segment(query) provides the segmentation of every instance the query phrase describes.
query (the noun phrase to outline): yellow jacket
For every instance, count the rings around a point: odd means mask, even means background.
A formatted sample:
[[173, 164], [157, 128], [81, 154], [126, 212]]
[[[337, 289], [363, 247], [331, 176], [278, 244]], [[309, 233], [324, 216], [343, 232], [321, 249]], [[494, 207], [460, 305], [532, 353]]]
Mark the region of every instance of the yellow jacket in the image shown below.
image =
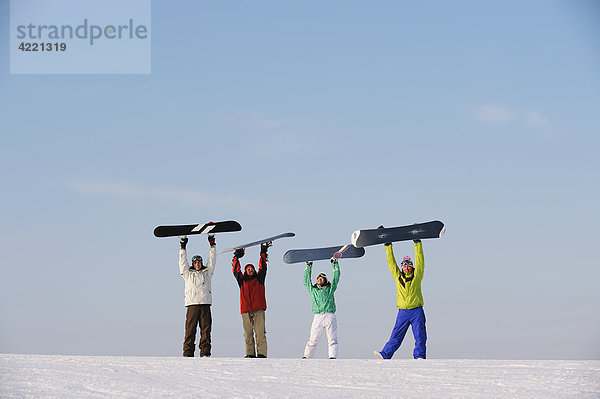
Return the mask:
[[421, 290], [421, 282], [423, 278], [424, 268], [424, 259], [422, 245], [421, 241], [414, 243], [415, 250], [414, 271], [406, 276], [396, 262], [391, 244], [385, 246], [387, 261], [390, 271], [396, 283], [397, 295], [397, 307], [400, 309], [411, 309], [423, 306], [424, 303]]

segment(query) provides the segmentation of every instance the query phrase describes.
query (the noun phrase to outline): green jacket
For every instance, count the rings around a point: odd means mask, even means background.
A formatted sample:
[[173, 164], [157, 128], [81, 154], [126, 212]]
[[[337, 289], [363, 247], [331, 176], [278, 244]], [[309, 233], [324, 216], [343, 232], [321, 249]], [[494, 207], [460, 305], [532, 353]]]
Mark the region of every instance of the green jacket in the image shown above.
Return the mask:
[[421, 282], [423, 278], [424, 268], [424, 259], [422, 246], [421, 242], [414, 243], [415, 250], [414, 271], [408, 275], [404, 275], [401, 269], [396, 262], [391, 244], [385, 246], [387, 261], [390, 271], [396, 283], [397, 295], [397, 307], [400, 309], [411, 309], [423, 306], [424, 303], [421, 290]]
[[312, 302], [312, 310], [314, 314], [331, 313], [336, 313], [336, 308], [334, 294], [339, 282], [340, 272], [337, 260], [332, 266], [333, 272], [333, 277], [329, 286], [320, 287], [318, 286], [314, 287], [311, 280], [312, 266], [307, 265], [304, 272], [303, 282], [305, 286], [311, 294]]

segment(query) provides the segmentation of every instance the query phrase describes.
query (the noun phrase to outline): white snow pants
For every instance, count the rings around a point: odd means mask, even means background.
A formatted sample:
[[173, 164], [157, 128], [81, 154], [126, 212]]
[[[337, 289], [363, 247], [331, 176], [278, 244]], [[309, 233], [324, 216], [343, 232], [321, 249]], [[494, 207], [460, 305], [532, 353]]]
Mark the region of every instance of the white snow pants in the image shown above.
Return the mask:
[[337, 321], [335, 313], [325, 313], [321, 314], [314, 314], [313, 323], [312, 321], [310, 337], [306, 345], [304, 353], [304, 357], [309, 358], [313, 358], [316, 347], [324, 331], [326, 332], [328, 343], [328, 354], [330, 358], [337, 358], [338, 354], [337, 329]]

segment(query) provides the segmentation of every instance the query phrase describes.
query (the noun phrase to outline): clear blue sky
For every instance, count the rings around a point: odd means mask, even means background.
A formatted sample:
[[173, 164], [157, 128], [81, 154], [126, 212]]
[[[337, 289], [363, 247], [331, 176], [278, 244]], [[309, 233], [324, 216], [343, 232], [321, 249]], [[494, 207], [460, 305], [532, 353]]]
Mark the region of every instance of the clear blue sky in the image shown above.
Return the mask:
[[[269, 356], [301, 357], [312, 317], [310, 299], [301, 282], [303, 266], [282, 263], [285, 250], [346, 244], [355, 229], [399, 225], [439, 219], [448, 225], [445, 238], [424, 242], [426, 272], [423, 284], [431, 358], [600, 359], [600, 263], [598, 259], [600, 107], [600, 6], [595, 1], [427, 1], [328, 1], [152, 2], [152, 73], [148, 75], [10, 75], [9, 70], [9, 0], [0, 0], [0, 182], [2, 189], [0, 236], [0, 352], [180, 356], [184, 329], [183, 282], [177, 268], [177, 239], [155, 239], [151, 232], [156, 225], [236, 219], [244, 226], [242, 232], [218, 235], [217, 244], [221, 248], [292, 230], [297, 236], [276, 242], [271, 251], [267, 283]], [[340, 357], [368, 358], [387, 341], [395, 318], [395, 290], [381, 246], [374, 246], [359, 260], [341, 261], [342, 276], [337, 295]], [[230, 255], [220, 255], [213, 281], [213, 355], [243, 356], [243, 339], [237, 286], [230, 270]], [[197, 236], [190, 239], [189, 252], [207, 255], [207, 239]], [[410, 333], [396, 357], [410, 358], [413, 343]], [[395, 244], [396, 255], [413, 255], [411, 243]], [[329, 264], [321, 261], [314, 270], [330, 272]], [[257, 249], [248, 251], [249, 261], [258, 261]], [[326, 356], [323, 342], [317, 354]]]

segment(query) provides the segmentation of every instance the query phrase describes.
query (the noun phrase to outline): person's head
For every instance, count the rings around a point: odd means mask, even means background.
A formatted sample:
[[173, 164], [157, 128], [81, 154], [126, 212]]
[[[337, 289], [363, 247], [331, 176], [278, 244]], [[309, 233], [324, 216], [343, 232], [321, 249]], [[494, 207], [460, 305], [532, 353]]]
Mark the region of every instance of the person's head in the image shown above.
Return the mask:
[[201, 269], [203, 265], [203, 261], [201, 256], [200, 255], [196, 255], [192, 257], [192, 267], [197, 270], [199, 270]]
[[327, 278], [325, 274], [326, 273], [320, 273], [317, 277], [317, 285], [321, 287], [326, 285], [327, 283]]
[[249, 276], [254, 276], [256, 273], [256, 271], [253, 265], [251, 264], [247, 264], [245, 267], [245, 274]]
[[402, 261], [401, 264], [401, 266], [403, 273], [408, 274], [414, 271], [414, 268], [413, 263], [410, 257], [409, 256], [405, 256]]

